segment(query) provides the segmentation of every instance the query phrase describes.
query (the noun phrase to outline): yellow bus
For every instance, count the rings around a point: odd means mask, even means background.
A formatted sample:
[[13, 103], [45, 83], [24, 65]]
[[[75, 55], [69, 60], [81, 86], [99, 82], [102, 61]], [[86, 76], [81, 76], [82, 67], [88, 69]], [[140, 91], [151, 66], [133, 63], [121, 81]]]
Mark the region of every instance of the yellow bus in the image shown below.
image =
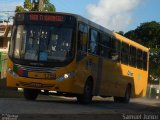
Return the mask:
[[43, 91], [54, 91], [58, 94], [65, 96], [73, 96], [77, 97], [77, 102], [87, 104], [91, 102], [93, 96], [113, 97], [115, 102], [121, 102], [128, 103], [131, 97], [136, 97], [145, 96], [148, 78], [149, 49], [133, 41], [126, 38], [103, 27], [78, 15], [66, 13], [30, 12], [16, 13], [12, 32], [12, 36], [8, 56], [9, 56], [7, 74], [7, 86], [10, 87], [23, 88], [24, 92], [24, 97], [28, 100], [36, 100], [37, 96]]

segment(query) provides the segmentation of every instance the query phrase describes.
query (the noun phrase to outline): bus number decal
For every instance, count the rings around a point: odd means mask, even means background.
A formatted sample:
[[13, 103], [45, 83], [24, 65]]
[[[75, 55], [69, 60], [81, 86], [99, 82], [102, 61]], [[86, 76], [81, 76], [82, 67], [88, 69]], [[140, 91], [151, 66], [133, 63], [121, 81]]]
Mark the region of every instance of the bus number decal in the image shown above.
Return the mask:
[[56, 79], [56, 74], [50, 73], [46, 73], [45, 75], [45, 79]]
[[133, 77], [133, 73], [130, 71], [128, 71], [128, 76]]

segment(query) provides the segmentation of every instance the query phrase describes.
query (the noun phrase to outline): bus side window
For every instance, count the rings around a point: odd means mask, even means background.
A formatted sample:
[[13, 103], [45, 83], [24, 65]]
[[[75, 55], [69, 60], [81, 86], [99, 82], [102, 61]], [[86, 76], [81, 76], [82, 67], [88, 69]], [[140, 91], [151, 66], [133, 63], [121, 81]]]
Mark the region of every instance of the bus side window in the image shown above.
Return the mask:
[[129, 58], [130, 56], [129, 61], [130, 66], [135, 67], [137, 66], [136, 59], [136, 48], [132, 46], [130, 46], [130, 54]]
[[142, 69], [143, 67], [143, 55], [141, 50], [139, 49], [137, 49], [137, 68]]
[[86, 44], [86, 45], [85, 45], [81, 43], [83, 38], [83, 35], [86, 35], [88, 39], [88, 26], [84, 24], [80, 23], [79, 25], [78, 34], [78, 45], [77, 50], [78, 54], [77, 55], [77, 59], [78, 61], [82, 59], [86, 56], [87, 50], [87, 42]]
[[90, 31], [90, 35], [89, 39], [90, 37], [89, 44], [89, 50], [88, 48], [89, 53], [96, 54], [98, 54], [98, 50], [99, 52], [98, 48], [99, 36], [99, 35], [97, 31], [92, 29]]
[[[13, 37], [10, 42], [9, 49], [9, 56], [12, 57], [14, 49], [14, 45], [13, 47], [14, 43]], [[12, 33], [11, 32], [12, 36], [16, 37], [15, 36], [16, 30], [16, 26], [13, 26]]]
[[121, 63], [124, 64], [128, 65], [129, 59], [129, 45], [126, 43], [122, 42], [121, 53]]
[[121, 42], [118, 40], [114, 38], [112, 38], [112, 43], [111, 50], [112, 48], [111, 53], [111, 59], [114, 61], [120, 62], [120, 54]]
[[88, 26], [84, 24], [79, 24], [78, 38], [78, 50], [85, 51], [86, 53], [87, 48], [87, 44], [85, 45], [84, 46], [81, 42], [83, 38], [83, 34], [87, 34], [85, 35], [88, 36]]
[[110, 49], [111, 45], [111, 38], [109, 37], [110, 36], [104, 33], [101, 33], [101, 40], [99, 45], [100, 47], [100, 55], [105, 58], [111, 59], [111, 47]]
[[16, 58], [20, 58], [21, 54], [22, 43], [20, 42], [22, 42], [22, 38], [24, 29], [24, 26], [23, 25], [19, 25], [17, 29], [16, 39], [15, 46], [14, 57]]
[[143, 70], [147, 70], [147, 52], [143, 52]]

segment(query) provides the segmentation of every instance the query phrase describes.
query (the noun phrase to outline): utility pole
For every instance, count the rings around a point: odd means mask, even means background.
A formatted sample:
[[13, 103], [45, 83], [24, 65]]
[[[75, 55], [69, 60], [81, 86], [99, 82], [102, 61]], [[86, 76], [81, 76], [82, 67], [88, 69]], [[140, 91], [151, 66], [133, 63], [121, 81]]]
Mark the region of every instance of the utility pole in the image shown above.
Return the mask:
[[39, 0], [39, 11], [44, 11], [44, 6], [45, 0]]
[[[38, 9], [39, 0], [32, 0], [32, 11], [37, 11]], [[30, 0], [30, 2], [31, 2], [31, 1]]]

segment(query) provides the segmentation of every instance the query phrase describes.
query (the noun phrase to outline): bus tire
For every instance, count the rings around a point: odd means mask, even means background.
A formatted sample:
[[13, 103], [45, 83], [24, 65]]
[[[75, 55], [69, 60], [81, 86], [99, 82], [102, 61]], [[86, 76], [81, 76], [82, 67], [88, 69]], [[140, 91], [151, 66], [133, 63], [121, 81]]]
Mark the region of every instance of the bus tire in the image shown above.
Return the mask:
[[128, 84], [125, 92], [125, 95], [122, 100], [123, 103], [129, 103], [131, 95], [131, 86], [132, 85]]
[[118, 103], [121, 102], [122, 102], [122, 97], [114, 97], [114, 102]]
[[89, 79], [88, 79], [85, 84], [84, 91], [82, 95], [78, 95], [77, 98], [78, 103], [83, 104], [87, 104], [91, 103], [93, 95], [92, 94], [93, 86], [93, 82]]
[[28, 100], [35, 101], [39, 93], [39, 91], [38, 90], [30, 89], [24, 89], [24, 96], [26, 100]]
[[125, 94], [124, 97], [114, 97], [114, 102], [128, 103], [129, 103], [131, 95], [131, 85], [129, 83], [126, 88]]

